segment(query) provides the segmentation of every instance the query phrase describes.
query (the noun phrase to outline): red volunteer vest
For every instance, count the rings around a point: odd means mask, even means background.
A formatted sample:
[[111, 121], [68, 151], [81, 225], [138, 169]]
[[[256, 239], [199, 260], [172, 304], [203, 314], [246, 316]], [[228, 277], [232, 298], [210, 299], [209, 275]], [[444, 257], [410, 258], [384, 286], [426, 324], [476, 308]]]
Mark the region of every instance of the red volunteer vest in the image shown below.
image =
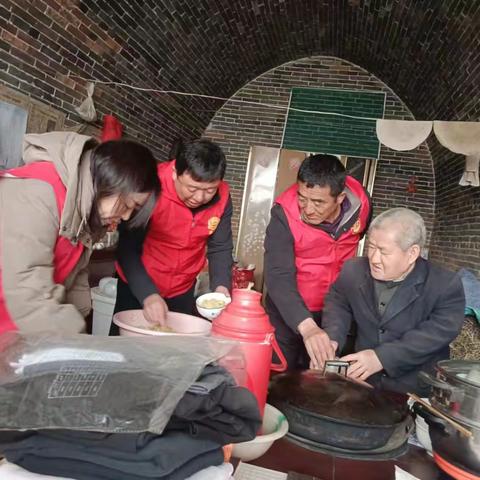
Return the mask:
[[[0, 177], [8, 175], [13, 177], [22, 178], [30, 178], [40, 180], [49, 183], [53, 188], [56, 199], [58, 209], [59, 221], [60, 223], [66, 196], [66, 189], [61, 180], [54, 166], [51, 162], [35, 162], [22, 167], [17, 168], [0, 172]], [[81, 243], [74, 245], [66, 237], [58, 236], [54, 250], [54, 282], [58, 284], [63, 284], [66, 279], [80, 260], [84, 247]], [[0, 333], [10, 330], [18, 329], [8, 311], [3, 293], [1, 266], [0, 264]]]
[[354, 256], [361, 236], [366, 227], [370, 211], [370, 202], [364, 189], [358, 181], [347, 175], [346, 186], [361, 202], [360, 212], [356, 221], [350, 229], [344, 233], [336, 240], [319, 228], [312, 227], [301, 220], [297, 196], [298, 186], [294, 184], [276, 199], [276, 203], [281, 205], [286, 215], [291, 232], [294, 238], [294, 249], [297, 274], [297, 288], [308, 309], [313, 312], [322, 310], [324, 302], [324, 297], [331, 285], [336, 279], [345, 261]]
[[[218, 188], [219, 199], [216, 203], [193, 215], [190, 209], [178, 198], [172, 176], [175, 160], [158, 164], [158, 173], [162, 188], [161, 193], [151, 217], [148, 232], [143, 245], [142, 263], [161, 295], [166, 298], [171, 298], [186, 292], [191, 288], [206, 262], [206, 246], [208, 238], [215, 230], [224, 212], [229, 196], [229, 188], [226, 182], [222, 181]], [[126, 281], [125, 277], [117, 263], [117, 270], [121, 278]]]

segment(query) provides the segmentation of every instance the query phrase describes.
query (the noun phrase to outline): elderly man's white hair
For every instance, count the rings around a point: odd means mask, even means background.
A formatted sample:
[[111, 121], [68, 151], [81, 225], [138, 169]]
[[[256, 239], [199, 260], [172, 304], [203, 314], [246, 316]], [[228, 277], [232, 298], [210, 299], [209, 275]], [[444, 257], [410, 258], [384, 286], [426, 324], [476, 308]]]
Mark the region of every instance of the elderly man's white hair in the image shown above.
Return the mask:
[[407, 208], [400, 207], [391, 209], [384, 212], [374, 218], [370, 225], [369, 230], [378, 229], [390, 230], [393, 226], [397, 233], [396, 238], [396, 242], [401, 249], [405, 251], [413, 245], [417, 245], [421, 248], [425, 247], [426, 239], [426, 228], [423, 218], [416, 212]]

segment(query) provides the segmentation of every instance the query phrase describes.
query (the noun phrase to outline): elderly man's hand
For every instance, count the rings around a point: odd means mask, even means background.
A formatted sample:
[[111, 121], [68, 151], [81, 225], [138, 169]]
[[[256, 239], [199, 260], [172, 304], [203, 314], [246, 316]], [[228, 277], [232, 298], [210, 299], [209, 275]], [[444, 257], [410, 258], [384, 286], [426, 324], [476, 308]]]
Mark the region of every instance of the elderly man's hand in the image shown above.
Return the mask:
[[368, 349], [356, 353], [347, 355], [341, 358], [341, 360], [353, 362], [349, 367], [347, 373], [348, 377], [355, 379], [366, 380], [372, 375], [382, 370], [383, 366], [377, 356], [374, 350]]
[[310, 358], [310, 367], [317, 369], [323, 368], [325, 361], [335, 357], [336, 343], [331, 341], [327, 333], [319, 327], [313, 319], [314, 318], [307, 318], [298, 325], [298, 332], [302, 335], [304, 343]]

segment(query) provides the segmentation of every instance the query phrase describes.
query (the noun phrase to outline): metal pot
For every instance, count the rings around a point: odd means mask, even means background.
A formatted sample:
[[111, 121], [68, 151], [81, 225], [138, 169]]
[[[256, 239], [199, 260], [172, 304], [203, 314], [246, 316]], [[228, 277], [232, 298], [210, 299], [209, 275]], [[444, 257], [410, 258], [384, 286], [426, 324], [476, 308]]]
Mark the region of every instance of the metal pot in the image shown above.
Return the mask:
[[432, 386], [432, 391], [430, 397], [430, 401], [432, 405], [443, 413], [465, 425], [480, 429], [480, 361], [446, 360], [438, 362], [435, 377], [425, 372], [420, 372], [420, 377], [428, 384]]
[[428, 424], [434, 455], [439, 456], [450, 464], [472, 475], [476, 476], [480, 475], [480, 428], [474, 427], [468, 427], [473, 433], [473, 437], [466, 437], [446, 421], [429, 412], [425, 407], [415, 402], [413, 408], [414, 412], [424, 418]]
[[480, 479], [480, 362], [459, 360], [444, 360], [437, 363], [435, 377], [422, 371], [419, 376], [428, 384], [432, 386], [430, 397], [431, 405], [445, 415], [471, 431], [473, 437], [466, 437], [449, 423], [427, 411], [423, 406], [416, 404], [414, 410], [426, 420], [429, 425], [430, 434], [434, 455], [441, 468], [444, 462]]

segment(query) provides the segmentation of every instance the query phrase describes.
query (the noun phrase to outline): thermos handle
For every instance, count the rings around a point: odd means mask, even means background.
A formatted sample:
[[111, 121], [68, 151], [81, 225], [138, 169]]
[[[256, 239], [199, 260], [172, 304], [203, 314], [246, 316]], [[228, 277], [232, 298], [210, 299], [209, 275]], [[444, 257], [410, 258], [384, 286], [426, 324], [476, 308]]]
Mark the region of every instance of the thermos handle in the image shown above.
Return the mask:
[[270, 341], [274, 351], [280, 360], [280, 363], [274, 364], [276, 363], [272, 363], [270, 367], [272, 371], [282, 372], [286, 370], [288, 366], [287, 362], [282, 351], [281, 351], [280, 347], [277, 342], [274, 334], [273, 333]]

